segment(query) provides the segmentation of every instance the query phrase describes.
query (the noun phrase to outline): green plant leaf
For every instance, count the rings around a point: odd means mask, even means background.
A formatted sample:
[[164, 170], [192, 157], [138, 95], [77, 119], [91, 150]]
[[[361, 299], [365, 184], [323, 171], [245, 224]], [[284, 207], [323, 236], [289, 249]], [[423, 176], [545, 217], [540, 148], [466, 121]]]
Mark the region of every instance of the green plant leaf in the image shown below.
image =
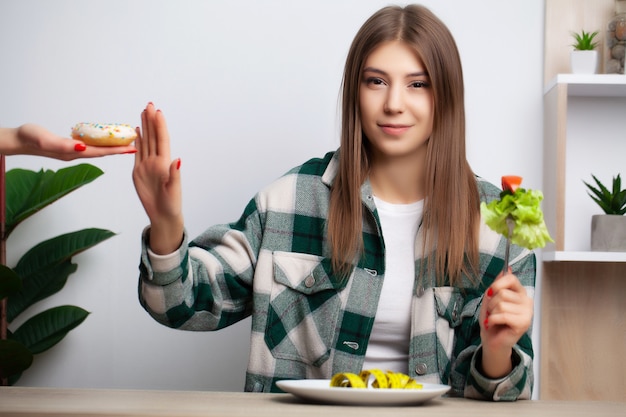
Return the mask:
[[60, 291], [64, 286], [70, 274], [76, 271], [77, 265], [72, 263], [69, 259], [60, 264], [51, 266], [45, 270], [28, 276], [23, 282], [22, 289], [9, 297], [7, 303], [7, 320], [10, 324], [19, 314], [37, 302], [46, 298]]
[[613, 180], [613, 194], [617, 195], [621, 190], [621, 178], [619, 173]]
[[6, 173], [6, 223], [5, 232], [7, 237], [19, 223], [50, 204], [71, 192], [92, 181], [104, 173], [101, 169], [89, 164], [80, 164], [75, 166], [60, 169], [56, 172], [51, 170], [41, 170], [37, 172], [23, 169], [12, 169]]
[[22, 285], [20, 277], [10, 268], [4, 265], [0, 265], [0, 300], [19, 291], [21, 289]]
[[82, 323], [90, 313], [80, 307], [69, 305], [65, 305], [46, 310], [32, 317], [22, 324], [13, 334], [13, 339], [21, 343], [29, 349], [32, 354], [37, 354], [46, 351], [55, 345], [65, 337], [67, 333]]
[[7, 316], [9, 323], [22, 312], [36, 302], [57, 292], [64, 286], [68, 276], [76, 270], [77, 266], [71, 263], [71, 257], [113, 236], [113, 232], [103, 229], [91, 228], [65, 234], [42, 242], [29, 250], [18, 262], [14, 270], [22, 279], [22, 290], [8, 298]]
[[68, 233], [49, 239], [38, 244], [25, 253], [20, 259], [14, 269], [24, 280], [26, 276], [33, 274], [38, 271], [47, 269], [51, 265], [58, 264], [69, 259], [73, 256], [84, 251], [109, 238], [116, 234], [108, 230], [95, 228], [90, 228]]
[[23, 344], [16, 340], [8, 339], [4, 340], [0, 340], [0, 378], [7, 378], [16, 374], [20, 374], [25, 370], [30, 367], [33, 361], [33, 354]]
[[615, 198], [616, 205], [617, 211], [616, 209], [616, 214], [620, 214], [622, 215], [626, 214], [626, 189], [618, 193]]
[[588, 194], [592, 199], [603, 210], [605, 214], [616, 215], [622, 215], [626, 214], [626, 189], [621, 190], [621, 178], [619, 173], [617, 176], [613, 178], [612, 186], [610, 190], [597, 178], [593, 174], [592, 176], [598, 188], [591, 185], [584, 181], [583, 182], [587, 187], [589, 191]]
[[572, 36], [574, 37], [575, 43], [571, 46], [576, 50], [594, 50], [598, 46], [598, 42], [593, 40], [599, 33], [598, 31], [590, 32], [586, 32], [583, 30], [579, 33], [572, 32]]

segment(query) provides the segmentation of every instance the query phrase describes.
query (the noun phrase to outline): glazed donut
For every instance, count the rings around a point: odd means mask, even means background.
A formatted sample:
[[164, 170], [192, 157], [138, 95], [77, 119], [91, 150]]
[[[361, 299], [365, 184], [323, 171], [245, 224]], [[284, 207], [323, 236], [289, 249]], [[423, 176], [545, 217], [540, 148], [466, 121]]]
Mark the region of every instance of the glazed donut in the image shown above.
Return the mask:
[[77, 123], [72, 129], [71, 135], [73, 139], [79, 140], [90, 146], [124, 146], [129, 144], [135, 140], [137, 136], [135, 130], [131, 125], [125, 124], [109, 124], [87, 123]]

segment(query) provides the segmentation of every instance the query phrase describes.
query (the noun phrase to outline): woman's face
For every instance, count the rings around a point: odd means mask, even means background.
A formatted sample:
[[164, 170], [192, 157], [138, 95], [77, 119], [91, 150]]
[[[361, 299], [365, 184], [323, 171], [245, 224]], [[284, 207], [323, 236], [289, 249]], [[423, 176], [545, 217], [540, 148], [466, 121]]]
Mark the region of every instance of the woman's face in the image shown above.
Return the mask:
[[399, 157], [409, 157], [424, 158], [426, 153], [426, 144], [432, 132], [434, 105], [430, 79], [421, 61], [410, 47], [400, 41], [391, 41], [382, 44], [373, 50], [366, 60], [361, 81], [359, 100], [363, 131], [371, 143], [376, 157], [390, 158]]

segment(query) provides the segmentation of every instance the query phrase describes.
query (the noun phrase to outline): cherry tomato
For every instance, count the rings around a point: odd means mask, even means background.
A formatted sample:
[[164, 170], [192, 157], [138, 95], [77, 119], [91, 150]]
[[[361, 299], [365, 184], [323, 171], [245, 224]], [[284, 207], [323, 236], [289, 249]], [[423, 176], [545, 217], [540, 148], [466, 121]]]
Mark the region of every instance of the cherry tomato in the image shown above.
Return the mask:
[[514, 193], [517, 188], [519, 188], [522, 182], [522, 177], [518, 176], [510, 175], [505, 175], [507, 176], [502, 176], [502, 189], [506, 191], [511, 191], [509, 192]]

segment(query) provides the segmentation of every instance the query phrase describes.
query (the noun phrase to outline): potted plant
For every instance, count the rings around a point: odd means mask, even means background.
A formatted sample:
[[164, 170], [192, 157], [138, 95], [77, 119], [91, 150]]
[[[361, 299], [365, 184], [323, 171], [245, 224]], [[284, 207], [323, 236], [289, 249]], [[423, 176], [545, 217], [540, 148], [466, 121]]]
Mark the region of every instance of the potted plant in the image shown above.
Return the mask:
[[[14, 319], [22, 316], [30, 306], [56, 293], [63, 288], [70, 274], [76, 271], [77, 265], [72, 262], [72, 257], [113, 236], [113, 232], [102, 229], [90, 228], [67, 233], [41, 242], [26, 252], [13, 268], [0, 264], [0, 334], [0, 385], [14, 384], [24, 371], [32, 364], [34, 356], [51, 348], [64, 338], [67, 333], [83, 322], [89, 313], [80, 307], [69, 305], [54, 307], [33, 315], [19, 325], [9, 328]], [[20, 223], [62, 197], [99, 177], [103, 172], [98, 168], [88, 164], [81, 164], [56, 171], [48, 170], [33, 171], [18, 169], [0, 173], [0, 181], [7, 201], [0, 201], [2, 232], [0, 238], [0, 246], [5, 250], [8, 237]]]
[[598, 62], [598, 53], [596, 49], [599, 43], [595, 39], [599, 32], [597, 31], [587, 32], [582, 29], [580, 33], [574, 32], [571, 34], [575, 41], [571, 46], [575, 49], [571, 53], [570, 57], [571, 71], [576, 74], [593, 74], [597, 72]]
[[596, 177], [592, 175], [597, 187], [584, 182], [588, 189], [588, 193], [593, 200], [601, 207], [605, 214], [597, 215], [592, 216], [591, 237], [591, 251], [626, 252], [626, 189], [622, 189], [620, 173], [613, 180], [611, 190], [602, 184]]

